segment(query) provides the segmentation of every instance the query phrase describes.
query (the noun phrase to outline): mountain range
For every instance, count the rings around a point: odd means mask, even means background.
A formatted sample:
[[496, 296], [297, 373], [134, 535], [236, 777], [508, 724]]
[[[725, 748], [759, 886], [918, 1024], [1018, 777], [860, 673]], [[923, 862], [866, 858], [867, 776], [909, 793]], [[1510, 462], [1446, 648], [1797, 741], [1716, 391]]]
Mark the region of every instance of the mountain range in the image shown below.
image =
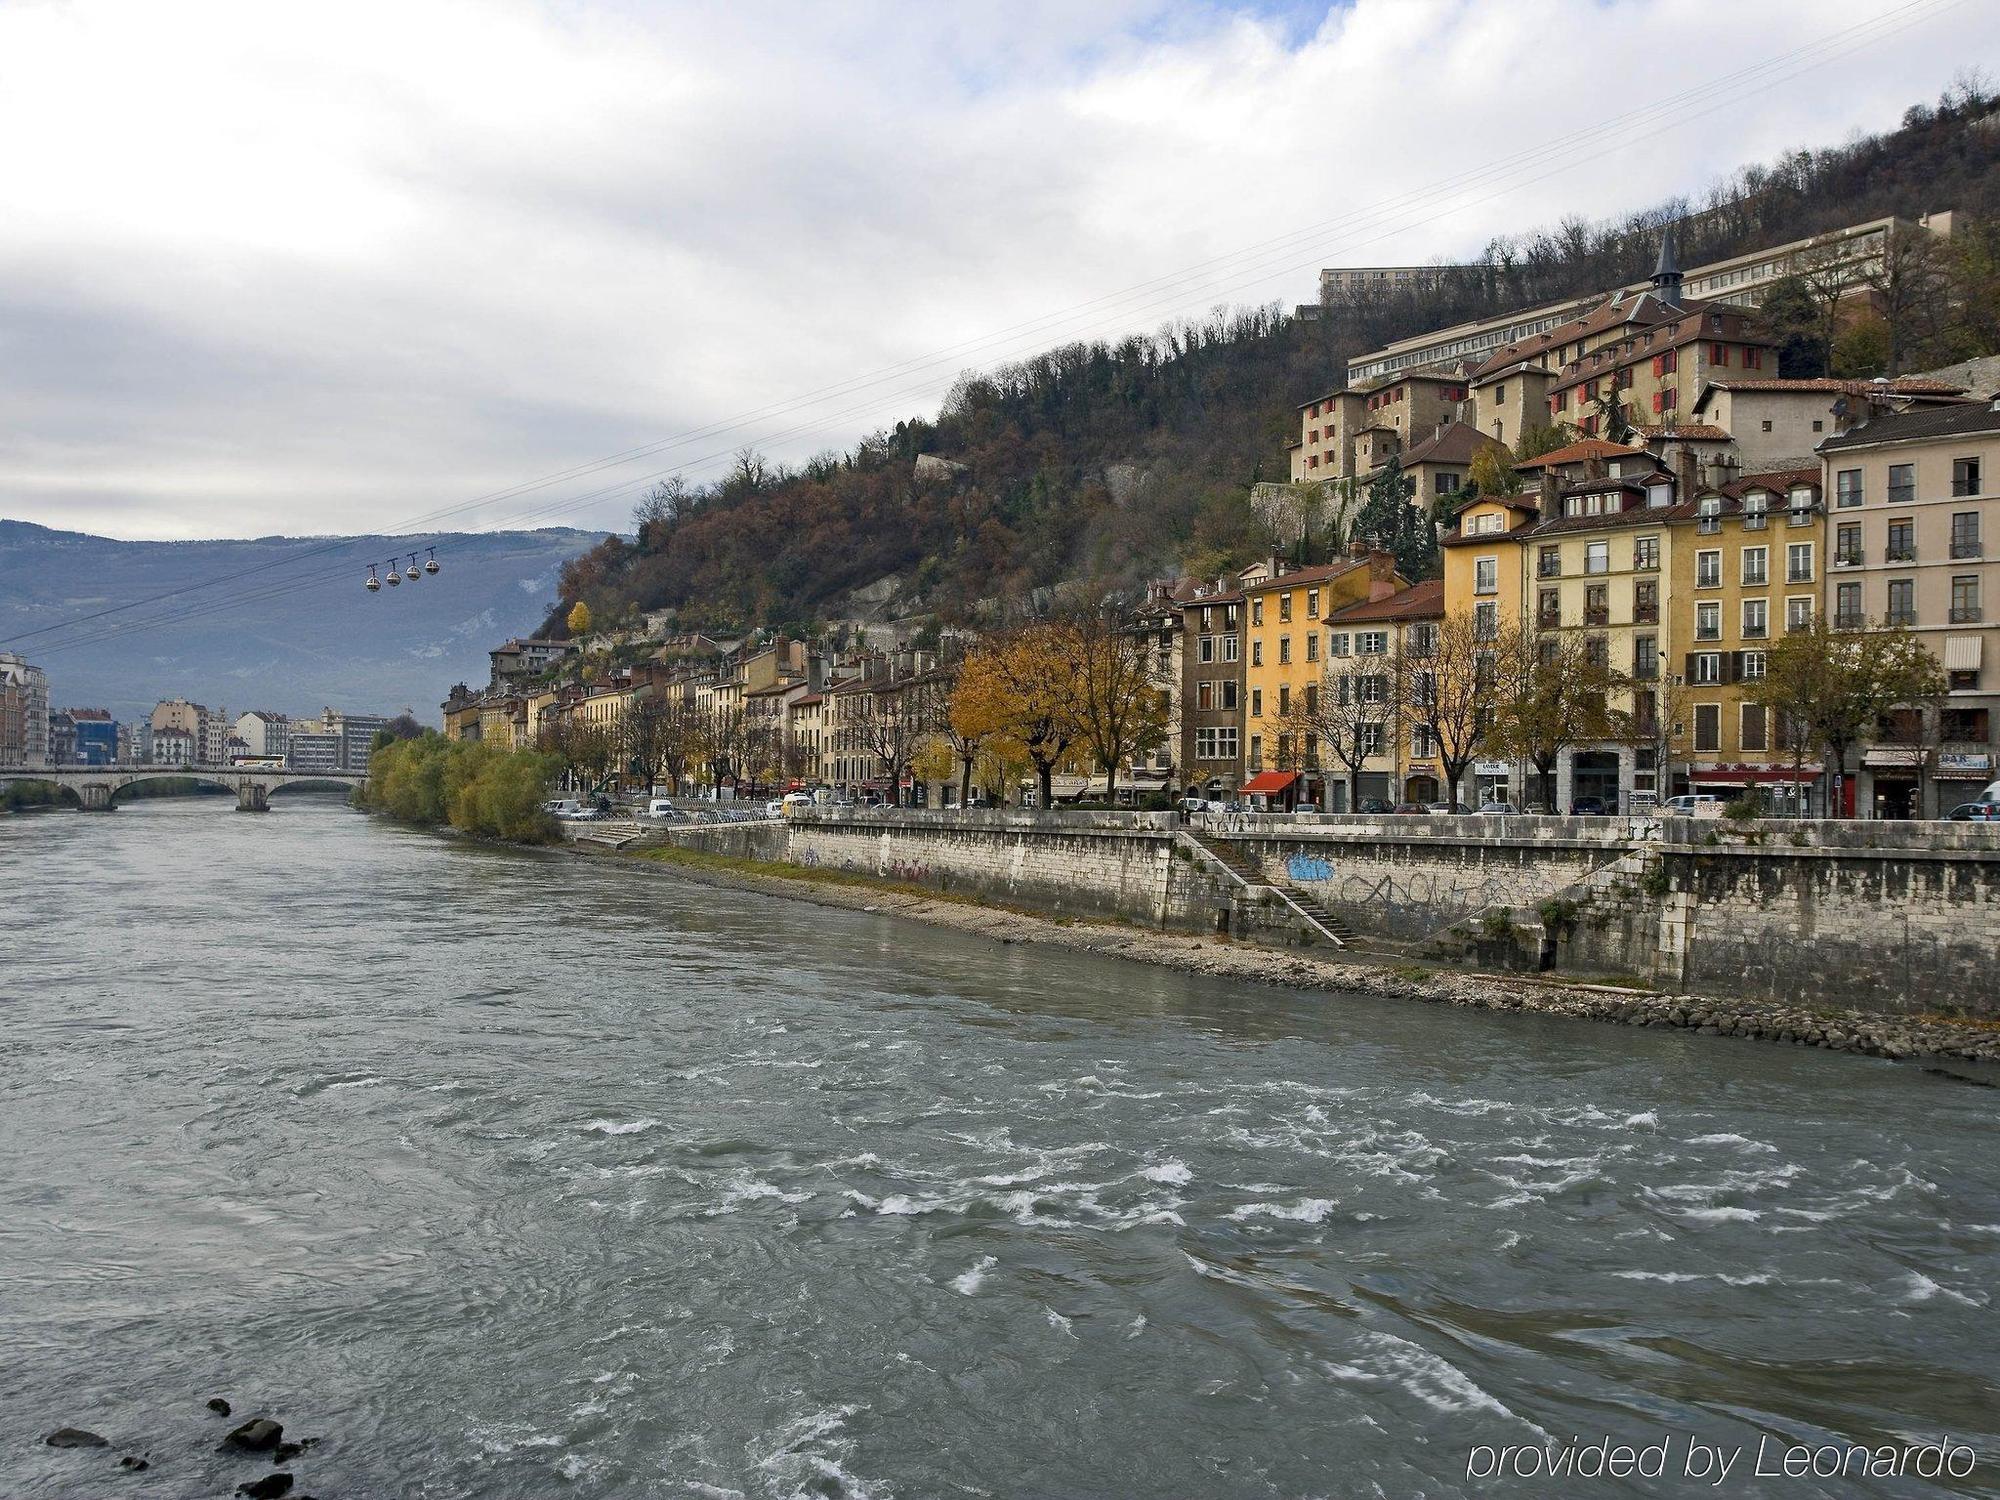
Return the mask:
[[[436, 723], [439, 702], [455, 681], [485, 682], [488, 650], [510, 635], [530, 633], [550, 611], [562, 563], [599, 542], [605, 534], [565, 528], [426, 536], [418, 553], [434, 547], [440, 572], [373, 593], [363, 587], [370, 563], [407, 555], [415, 539], [386, 536], [298, 537], [162, 542], [117, 540], [0, 518], [0, 651], [16, 652], [48, 673], [51, 707], [103, 707], [122, 721], [148, 712], [159, 698], [181, 696], [234, 712], [261, 707], [297, 715], [331, 706], [353, 712], [413, 712], [420, 721]], [[59, 631], [44, 628], [102, 611], [109, 613]]]

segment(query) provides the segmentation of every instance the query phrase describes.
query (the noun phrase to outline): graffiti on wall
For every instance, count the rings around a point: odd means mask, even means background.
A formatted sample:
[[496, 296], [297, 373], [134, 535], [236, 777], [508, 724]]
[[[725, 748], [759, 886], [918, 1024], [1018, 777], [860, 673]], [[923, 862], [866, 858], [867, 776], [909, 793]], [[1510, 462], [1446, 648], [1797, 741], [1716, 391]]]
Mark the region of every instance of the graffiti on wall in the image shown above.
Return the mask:
[[1326, 882], [1333, 879], [1334, 871], [1331, 861], [1316, 855], [1297, 853], [1289, 855], [1286, 861], [1287, 875], [1293, 882]]

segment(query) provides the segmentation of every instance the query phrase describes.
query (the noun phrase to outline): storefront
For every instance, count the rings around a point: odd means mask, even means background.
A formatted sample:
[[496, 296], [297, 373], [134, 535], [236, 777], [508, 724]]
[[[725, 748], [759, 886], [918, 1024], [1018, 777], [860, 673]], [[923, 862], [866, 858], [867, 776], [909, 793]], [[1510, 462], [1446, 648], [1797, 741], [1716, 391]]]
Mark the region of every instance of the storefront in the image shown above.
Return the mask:
[[1994, 757], [1988, 752], [1939, 752], [1934, 774], [1936, 781], [1936, 804], [1932, 815], [1943, 817], [1960, 804], [1975, 800], [1989, 783], [1995, 779]]
[[1571, 763], [1571, 792], [1568, 809], [1556, 808], [1551, 811], [1573, 810], [1580, 804], [1595, 803], [1603, 812], [1616, 813], [1621, 809], [1621, 758], [1618, 752], [1598, 750], [1580, 751], [1573, 755]]
[[1408, 766], [1402, 788], [1402, 801], [1409, 804], [1427, 805], [1446, 800], [1443, 795], [1439, 770], [1433, 763], [1413, 762]]
[[1486, 802], [1511, 802], [1512, 768], [1509, 762], [1494, 760], [1483, 760], [1474, 762], [1473, 769], [1475, 791], [1471, 804], [1474, 808]]
[[1241, 786], [1240, 793], [1255, 811], [1291, 811], [1297, 806], [1300, 777], [1297, 773], [1286, 771], [1265, 771], [1253, 775]]
[[1737, 764], [1689, 765], [1684, 776], [1690, 791], [1731, 800], [1753, 789], [1762, 795], [1776, 816], [1820, 817], [1822, 765], [1807, 762], [1799, 767]]

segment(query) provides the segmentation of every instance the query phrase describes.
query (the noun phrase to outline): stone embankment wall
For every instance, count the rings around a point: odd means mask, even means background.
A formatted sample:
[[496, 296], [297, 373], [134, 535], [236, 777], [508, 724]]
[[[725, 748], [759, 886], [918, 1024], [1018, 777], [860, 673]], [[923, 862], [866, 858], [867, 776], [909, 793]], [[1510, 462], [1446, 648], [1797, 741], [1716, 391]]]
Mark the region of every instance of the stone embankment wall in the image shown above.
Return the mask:
[[[1483, 967], [1627, 978], [1670, 991], [1893, 1011], [2000, 1016], [2000, 829], [1995, 826], [1796, 821], [1732, 825], [1712, 820], [1214, 815], [1181, 826], [1171, 813], [843, 812], [815, 808], [786, 821], [781, 833], [744, 835], [750, 856], [870, 873], [998, 903], [1272, 941], [1313, 941], [1314, 933], [1277, 891], [1312, 895], [1363, 942]], [[1206, 849], [1231, 854], [1240, 873], [1232, 876]]]
[[836, 814], [814, 808], [789, 820], [789, 859], [796, 864], [854, 871], [1056, 913], [1120, 917], [1168, 925], [1168, 867], [1175, 848], [1174, 814], [1081, 813], [1051, 817], [1030, 812], [964, 811]]

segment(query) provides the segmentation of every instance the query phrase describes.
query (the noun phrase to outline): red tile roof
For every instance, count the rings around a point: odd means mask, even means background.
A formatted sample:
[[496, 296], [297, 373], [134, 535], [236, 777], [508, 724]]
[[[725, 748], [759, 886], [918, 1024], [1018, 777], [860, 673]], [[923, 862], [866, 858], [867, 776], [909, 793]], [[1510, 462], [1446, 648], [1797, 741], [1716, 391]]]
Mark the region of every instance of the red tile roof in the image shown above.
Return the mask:
[[1337, 611], [1329, 617], [1328, 624], [1342, 624], [1410, 619], [1441, 618], [1445, 612], [1443, 579], [1424, 581], [1381, 600], [1358, 603]]
[[1585, 438], [1530, 459], [1517, 461], [1513, 466], [1518, 470], [1540, 469], [1596, 459], [1636, 456], [1649, 456], [1642, 447], [1630, 447], [1595, 438]]
[[1454, 420], [1445, 424], [1429, 436], [1411, 446], [1400, 458], [1405, 468], [1421, 463], [1469, 464], [1474, 456], [1484, 448], [1505, 446], [1496, 439], [1461, 421]]
[[1721, 427], [1711, 424], [1669, 424], [1665, 425], [1639, 425], [1634, 429], [1649, 441], [1733, 441], [1733, 435]]

